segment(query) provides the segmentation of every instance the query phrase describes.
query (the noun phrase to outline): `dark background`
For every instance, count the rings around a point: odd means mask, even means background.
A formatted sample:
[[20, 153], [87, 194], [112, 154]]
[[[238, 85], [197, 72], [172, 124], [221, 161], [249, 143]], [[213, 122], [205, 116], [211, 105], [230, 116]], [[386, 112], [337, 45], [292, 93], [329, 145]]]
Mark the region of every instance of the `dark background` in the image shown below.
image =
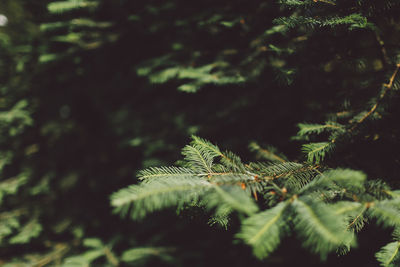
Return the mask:
[[[156, 213], [139, 223], [113, 215], [109, 202], [110, 194], [125, 186], [136, 182], [135, 172], [150, 166], [170, 165], [180, 159], [180, 149], [188, 143], [192, 134], [208, 139], [222, 148], [234, 151], [246, 161], [257, 159], [247, 147], [251, 141], [274, 146], [291, 160], [304, 161], [299, 142], [291, 139], [297, 132], [296, 124], [300, 122], [322, 123], [330, 114], [347, 110], [360, 110], [379, 93], [380, 86], [391, 75], [399, 48], [398, 5], [393, 1], [359, 5], [357, 1], [337, 1], [335, 8], [321, 3], [292, 9], [284, 8], [275, 1], [106, 1], [94, 1], [98, 7], [49, 12], [47, 8], [48, 1], [3, 0], [0, 4], [0, 13], [7, 16], [8, 24], [0, 28], [0, 109], [6, 113], [20, 100], [27, 100], [26, 112], [34, 123], [30, 124], [20, 118], [1, 122], [0, 150], [11, 153], [12, 157], [0, 173], [3, 180], [28, 170], [30, 179], [16, 194], [8, 197], [0, 206], [1, 212], [27, 209], [23, 222], [34, 216], [42, 226], [41, 234], [26, 244], [9, 245], [7, 237], [1, 240], [0, 261], [4, 263], [32, 254], [39, 258], [57, 244], [67, 244], [71, 248], [65, 256], [78, 254], [85, 250], [79, 240], [85, 237], [97, 237], [105, 243], [114, 241], [116, 254], [135, 246], [170, 246], [176, 248], [172, 264], [155, 259], [146, 262], [148, 266], [334, 266], [377, 266], [373, 254], [390, 240], [390, 233], [370, 224], [358, 235], [359, 248], [342, 257], [331, 255], [325, 263], [301, 248], [301, 240], [294, 237], [286, 238], [276, 252], [263, 262], [256, 260], [248, 246], [232, 242], [239, 226], [238, 218], [234, 217], [228, 230], [207, 225], [208, 216], [201, 210], [186, 210], [178, 216], [173, 210]], [[400, 166], [399, 148], [398, 97], [394, 96], [383, 118], [369, 127], [367, 133], [341, 146], [326, 163], [330, 167], [347, 167], [363, 170], [371, 178], [383, 178], [396, 188]], [[378, 27], [391, 62], [385, 62], [380, 45], [373, 31], [366, 29], [351, 30], [345, 25], [318, 28], [305, 25], [288, 29], [283, 33], [265, 33], [274, 26], [273, 19], [294, 13], [323, 16], [345, 15], [355, 8]], [[211, 73], [220, 78], [229, 77], [231, 81], [207, 82], [198, 68], [208, 64], [216, 64]], [[197, 71], [199, 76], [181, 77], [177, 74], [170, 77], [159, 72], [173, 67]], [[195, 83], [199, 90], [194, 94], [178, 90], [179, 85]], [[84, 18], [95, 22], [95, 26], [82, 25], [75, 20]], [[47, 23], [61, 23], [57, 29], [48, 30]], [[22, 129], [10, 135], [10, 129], [19, 125]], [[77, 237], [73, 231], [83, 231], [83, 237]], [[139, 71], [146, 67], [150, 69], [145, 75]], [[31, 190], [39, 185], [38, 192], [34, 195]], [[220, 60], [227, 63], [218, 68]], [[244, 77], [240, 82], [233, 77]], [[99, 259], [98, 266], [106, 264]], [[110, 23], [106, 28], [100, 23]]]

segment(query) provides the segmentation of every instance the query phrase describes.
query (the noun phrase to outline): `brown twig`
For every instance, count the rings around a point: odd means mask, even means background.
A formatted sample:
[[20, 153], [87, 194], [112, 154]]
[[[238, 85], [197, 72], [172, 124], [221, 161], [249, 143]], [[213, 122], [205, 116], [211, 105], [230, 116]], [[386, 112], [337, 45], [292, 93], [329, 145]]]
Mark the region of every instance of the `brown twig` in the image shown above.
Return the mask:
[[115, 255], [111, 250], [109, 247], [105, 247], [104, 250], [105, 255], [109, 263], [110, 263], [114, 266], [119, 266], [119, 261], [117, 257]]
[[388, 84], [383, 84], [383, 85], [385, 88], [379, 96], [378, 100], [376, 102], [370, 110], [361, 118], [357, 121], [349, 131], [351, 132], [353, 131], [363, 122], [370, 116], [375, 112], [378, 106], [387, 93], [388, 91], [392, 89], [393, 83], [399, 71], [400, 67], [400, 63], [398, 63], [394, 72], [391, 77]]
[[50, 263], [54, 261], [63, 257], [70, 249], [70, 247], [66, 244], [65, 244], [60, 243], [55, 246], [55, 249], [33, 265], [35, 267], [41, 267], [45, 266]]
[[347, 227], [348, 231], [353, 225], [357, 224], [356, 223], [361, 217], [367, 208], [368, 207], [364, 207], [361, 212], [357, 215]]

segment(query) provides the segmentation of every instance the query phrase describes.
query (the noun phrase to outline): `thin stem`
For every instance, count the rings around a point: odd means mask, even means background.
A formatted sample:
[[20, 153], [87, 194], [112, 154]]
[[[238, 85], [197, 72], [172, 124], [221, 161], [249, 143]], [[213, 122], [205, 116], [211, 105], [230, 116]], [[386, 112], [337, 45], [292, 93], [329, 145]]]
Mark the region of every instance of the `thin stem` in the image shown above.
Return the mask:
[[116, 267], [119, 266], [119, 261], [115, 255], [111, 250], [109, 247], [105, 247], [104, 249], [104, 253], [109, 263], [110, 263], [114, 266]]
[[380, 95], [377, 101], [369, 111], [361, 118], [357, 121], [349, 131], [350, 132], [354, 131], [356, 128], [370, 116], [375, 112], [378, 106], [387, 93], [388, 91], [392, 89], [393, 83], [399, 71], [400, 67], [400, 63], [398, 63], [394, 72], [391, 77], [389, 81], [389, 83], [383, 85], [385, 88]]

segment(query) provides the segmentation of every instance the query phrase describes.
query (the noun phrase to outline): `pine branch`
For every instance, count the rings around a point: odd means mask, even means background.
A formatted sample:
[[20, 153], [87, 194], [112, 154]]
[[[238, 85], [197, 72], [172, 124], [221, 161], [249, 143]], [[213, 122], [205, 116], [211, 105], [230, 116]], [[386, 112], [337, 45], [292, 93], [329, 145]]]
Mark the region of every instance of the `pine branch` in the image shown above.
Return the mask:
[[354, 13], [347, 16], [341, 17], [334, 16], [334, 17], [322, 19], [318, 19], [313, 17], [302, 16], [298, 16], [284, 17], [278, 18], [273, 21], [276, 24], [281, 24], [286, 26], [292, 28], [302, 25], [307, 26], [312, 28], [317, 27], [327, 27], [325, 26], [334, 27], [340, 25], [349, 25], [349, 29], [358, 28], [367, 28], [367, 18], [358, 13]]
[[296, 173], [304, 171], [308, 169], [308, 167], [298, 163], [293, 162], [275, 163], [271, 164], [259, 163], [253, 163], [253, 162], [249, 164], [249, 165], [252, 170], [262, 176], [266, 179], [276, 179], [292, 175]]
[[381, 250], [375, 254], [375, 255], [381, 266], [386, 267], [394, 267], [399, 266], [400, 262], [400, 255], [399, 251], [400, 247], [400, 241], [396, 241], [388, 244], [381, 248]]
[[248, 172], [245, 166], [242, 162], [239, 156], [238, 156], [232, 152], [228, 151], [225, 151], [223, 155], [224, 155], [221, 159], [221, 163], [227, 168], [231, 170], [244, 173], [248, 173]]
[[242, 223], [241, 231], [235, 237], [242, 239], [247, 244], [253, 247], [254, 254], [260, 259], [265, 258], [277, 248], [285, 232], [285, 226], [284, 213], [288, 204], [283, 202], [272, 208], [254, 215], [244, 220]]
[[178, 167], [153, 167], [143, 170], [138, 173], [138, 179], [140, 180], [157, 179], [170, 177], [183, 178], [188, 177], [192, 177], [197, 176], [195, 172], [188, 168]]
[[317, 124], [299, 123], [297, 126], [299, 127], [299, 132], [296, 134], [299, 136], [304, 136], [312, 134], [319, 134], [325, 131], [344, 131], [344, 126], [334, 122], [330, 122], [323, 125], [319, 124]]
[[88, 7], [92, 8], [98, 6], [98, 2], [93, 1], [79, 0], [71, 0], [67, 1], [63, 1], [53, 2], [49, 3], [48, 8], [49, 12], [52, 13], [63, 13], [76, 9], [84, 8]]
[[207, 140], [204, 139], [196, 136], [192, 135], [192, 139], [193, 139], [192, 143], [195, 144], [197, 144], [203, 147], [209, 151], [209, 153], [213, 154], [214, 157], [219, 157], [217, 156], [224, 157], [223, 153], [222, 153], [218, 147]]
[[339, 197], [340, 199], [347, 198], [353, 199], [356, 195], [365, 193], [364, 182], [366, 178], [365, 174], [361, 172], [348, 169], [335, 169], [337, 170], [332, 170], [322, 173], [298, 191], [297, 194], [306, 195], [312, 193], [315, 197], [324, 199], [325, 200], [332, 200]]
[[222, 164], [230, 170], [240, 171], [242, 172], [246, 172], [246, 168], [245, 167], [238, 156], [233, 153], [229, 151], [222, 153], [218, 147], [214, 145], [210, 142], [206, 140], [196, 136], [192, 136], [193, 142], [192, 140], [191, 144], [200, 148], [208, 153], [214, 157], [220, 157], [221, 161]]
[[340, 215], [351, 215], [358, 212], [363, 206], [361, 203], [357, 202], [343, 201], [341, 201], [331, 205], [331, 207], [335, 210], [335, 214]]
[[216, 156], [208, 150], [201, 146], [196, 144], [191, 144], [193, 145], [188, 145], [182, 150], [182, 154], [185, 156], [185, 160], [190, 169], [197, 173], [210, 173], [214, 172], [212, 170], [213, 160]]
[[347, 229], [353, 229], [357, 232], [359, 232], [364, 226], [367, 221], [367, 220], [364, 216], [365, 211], [366, 213], [367, 208], [366, 204], [365, 206], [364, 204], [360, 210], [358, 210], [357, 214], [353, 215], [351, 218], [351, 220], [347, 227]]
[[121, 261], [128, 263], [132, 263], [139, 262], [145, 259], [152, 257], [158, 257], [164, 260], [170, 260], [170, 258], [169, 253], [173, 252], [175, 248], [163, 247], [138, 247], [136, 248], [132, 248], [125, 251], [123, 253], [121, 257]]
[[322, 259], [326, 259], [327, 254], [341, 246], [344, 240], [353, 240], [353, 234], [346, 230], [346, 220], [344, 216], [339, 216], [332, 207], [329, 206], [320, 202], [316, 202], [308, 198], [302, 197], [294, 200], [292, 204], [293, 207], [296, 212], [296, 215], [294, 219], [294, 223], [296, 231], [303, 239], [303, 245], [312, 251], [319, 254]]
[[[25, 184], [28, 180], [28, 178], [26, 174], [22, 173], [16, 177], [13, 177], [6, 180], [0, 182], [0, 204], [1, 204], [4, 197], [8, 195], [16, 194], [17, 193], [19, 188]], [[0, 170], [2, 169], [0, 164]]]
[[366, 180], [366, 175], [362, 172], [349, 169], [343, 169], [337, 168], [339, 169], [329, 170], [327, 171], [322, 174], [325, 179], [328, 179], [333, 182], [337, 185], [341, 187], [346, 189], [347, 191], [356, 192], [360, 192], [364, 191], [364, 183]]
[[258, 207], [257, 207], [252, 199], [247, 192], [237, 187], [230, 187], [222, 188], [218, 186], [214, 186], [214, 190], [217, 194], [210, 194], [206, 196], [207, 204], [209, 208], [217, 207], [221, 205], [228, 206], [230, 209], [242, 212], [249, 216], [258, 211]]
[[387, 200], [375, 202], [368, 205], [368, 211], [367, 215], [370, 217], [375, 218], [378, 224], [382, 224], [385, 227], [399, 227], [400, 225], [400, 199], [395, 199], [391, 200]]
[[38, 219], [32, 219], [32, 220], [25, 224], [17, 235], [13, 236], [9, 241], [10, 244], [21, 244], [28, 243], [31, 239], [36, 237], [39, 236], [40, 232], [42, 231], [42, 227], [37, 220]]
[[333, 142], [320, 142], [318, 143], [312, 143], [306, 144], [302, 146], [302, 151], [307, 154], [307, 158], [308, 162], [317, 164], [324, 160], [327, 154], [332, 152], [332, 151], [335, 146]]
[[177, 206], [189, 203], [196, 200], [205, 191], [213, 187], [212, 184], [204, 180], [196, 178], [187, 178], [183, 180], [174, 178], [168, 178], [160, 180], [158, 179], [147, 183], [139, 185], [132, 185], [111, 195], [111, 204], [115, 207], [115, 211], [120, 213], [124, 216], [132, 206], [131, 213], [132, 218], [137, 219], [143, 218], [148, 213], [168, 207]]

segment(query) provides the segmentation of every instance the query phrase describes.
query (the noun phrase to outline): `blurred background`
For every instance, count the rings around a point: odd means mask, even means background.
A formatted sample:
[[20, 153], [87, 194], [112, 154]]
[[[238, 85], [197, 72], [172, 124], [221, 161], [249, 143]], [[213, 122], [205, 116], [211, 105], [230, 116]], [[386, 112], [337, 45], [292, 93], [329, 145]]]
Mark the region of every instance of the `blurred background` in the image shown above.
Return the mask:
[[[139, 223], [113, 214], [109, 202], [109, 195], [123, 187], [137, 182], [135, 175], [138, 170], [148, 167], [174, 164], [180, 157], [180, 150], [194, 134], [210, 140], [222, 148], [236, 151], [245, 161], [258, 159], [247, 146], [253, 141], [269, 149], [280, 151], [293, 161], [304, 161], [298, 141], [290, 139], [297, 133], [296, 124], [304, 121], [317, 123], [325, 120], [327, 114], [345, 109], [349, 104], [359, 105], [376, 93], [376, 86], [384, 80], [387, 68], [374, 35], [364, 30], [349, 32], [345, 26], [338, 29], [297, 29], [274, 23], [274, 19], [297, 12], [318, 13], [322, 7], [309, 7], [300, 11], [284, 8], [277, 1], [167, 0], [132, 1], [124, 0], [57, 1], [1, 0], [0, 8], [0, 266], [290, 266], [302, 264], [306, 266], [351, 266], [356, 260], [359, 266], [375, 266], [373, 255], [389, 236], [386, 232], [369, 227], [359, 237], [360, 248], [345, 257], [331, 256], [326, 264], [320, 263], [319, 258], [302, 250], [301, 244], [295, 237], [285, 240], [278, 251], [265, 261], [257, 261], [247, 246], [232, 242], [238, 229], [238, 218], [233, 218], [228, 230], [207, 224], [208, 216], [201, 210], [185, 210], [178, 215], [174, 210], [159, 212]], [[399, 152], [389, 148], [399, 144], [397, 118], [390, 116], [381, 126], [391, 125], [391, 132], [385, 132], [388, 138], [370, 144], [370, 138], [353, 145], [351, 154], [344, 149], [332, 160], [332, 165], [362, 169], [372, 177], [395, 177], [399, 170]], [[398, 24], [391, 24], [377, 13], [369, 16], [385, 30], [382, 34], [394, 47], [389, 53], [395, 54], [399, 47]], [[376, 10], [383, 10], [388, 17], [396, 15], [396, 9], [388, 10], [376, 4]]]

